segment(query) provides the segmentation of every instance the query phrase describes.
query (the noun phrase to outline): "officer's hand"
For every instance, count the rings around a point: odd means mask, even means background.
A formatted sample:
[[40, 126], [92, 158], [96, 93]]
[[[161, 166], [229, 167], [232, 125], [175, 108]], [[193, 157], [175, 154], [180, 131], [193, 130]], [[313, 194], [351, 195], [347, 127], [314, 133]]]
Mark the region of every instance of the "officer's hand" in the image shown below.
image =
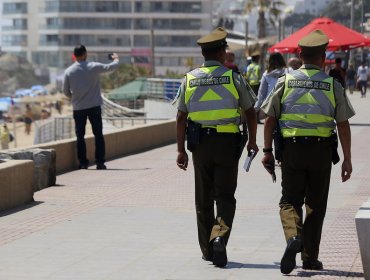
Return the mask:
[[256, 153], [257, 154], [259, 150], [259, 149], [256, 143], [254, 142], [255, 143], [248, 142], [247, 147], [248, 153], [252, 148]]
[[178, 152], [177, 161], [176, 159], [177, 165], [180, 169], [186, 170], [188, 165], [188, 156], [186, 152], [185, 151], [183, 152]]
[[275, 162], [274, 155], [271, 153], [264, 153], [264, 155], [261, 161], [264, 167], [268, 172], [268, 173], [272, 174], [274, 172], [275, 168]]
[[342, 182], [344, 182], [351, 178], [350, 177], [352, 172], [352, 165], [351, 160], [347, 160], [345, 159], [342, 164], [342, 173], [341, 171]]

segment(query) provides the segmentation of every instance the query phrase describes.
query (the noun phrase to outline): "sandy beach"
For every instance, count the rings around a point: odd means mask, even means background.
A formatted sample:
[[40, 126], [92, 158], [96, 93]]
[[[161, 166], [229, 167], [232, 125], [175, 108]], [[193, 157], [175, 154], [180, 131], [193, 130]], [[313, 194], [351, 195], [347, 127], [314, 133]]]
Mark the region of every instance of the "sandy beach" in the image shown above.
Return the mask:
[[[7, 125], [15, 140], [9, 143], [9, 149], [18, 148], [23, 148], [31, 146], [34, 144], [35, 132], [35, 126], [34, 121], [31, 125], [31, 131], [28, 135], [25, 130], [25, 125], [23, 121], [17, 121], [15, 122], [7, 122]], [[43, 96], [43, 103], [52, 102], [58, 100], [63, 101], [63, 107], [62, 114], [58, 113], [54, 106], [49, 109], [51, 114], [49, 118], [53, 118], [55, 116], [72, 116], [72, 107], [67, 99], [62, 94], [58, 94], [53, 96]], [[36, 98], [33, 102], [31, 98], [30, 100], [27, 100], [32, 107], [34, 102], [36, 102]], [[41, 105], [36, 105], [39, 107]]]

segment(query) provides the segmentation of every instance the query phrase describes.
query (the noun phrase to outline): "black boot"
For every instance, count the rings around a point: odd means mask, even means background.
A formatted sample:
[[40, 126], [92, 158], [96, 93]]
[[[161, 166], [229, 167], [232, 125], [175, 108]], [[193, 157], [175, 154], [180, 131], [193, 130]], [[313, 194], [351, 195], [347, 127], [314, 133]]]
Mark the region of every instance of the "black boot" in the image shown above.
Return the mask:
[[287, 241], [287, 244], [286, 249], [283, 256], [281, 260], [280, 269], [282, 274], [288, 274], [295, 268], [296, 264], [296, 254], [300, 252], [302, 247], [302, 242], [300, 238], [301, 237], [296, 236], [291, 238]]
[[321, 261], [317, 260], [313, 260], [309, 261], [303, 261], [303, 263], [302, 268], [306, 270], [321, 270], [323, 269], [323, 265]]
[[227, 256], [225, 243], [223, 237], [216, 237], [213, 242], [213, 264], [218, 267], [225, 267], [227, 264]]

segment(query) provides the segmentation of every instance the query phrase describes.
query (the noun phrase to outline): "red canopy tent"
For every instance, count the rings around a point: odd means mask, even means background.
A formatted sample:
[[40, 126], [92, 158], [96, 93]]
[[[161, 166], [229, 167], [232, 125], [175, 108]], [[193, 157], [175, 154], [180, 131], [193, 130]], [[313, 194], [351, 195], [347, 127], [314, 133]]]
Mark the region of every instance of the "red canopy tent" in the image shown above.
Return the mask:
[[299, 48], [298, 45], [299, 40], [309, 33], [315, 30], [319, 29], [323, 31], [329, 38], [329, 43], [327, 49], [328, 51], [345, 50], [366, 46], [370, 46], [370, 38], [367, 37], [359, 33], [336, 22], [329, 18], [322, 17], [314, 20], [310, 23], [283, 40], [274, 45], [268, 49], [269, 52], [292, 53], [297, 52]]

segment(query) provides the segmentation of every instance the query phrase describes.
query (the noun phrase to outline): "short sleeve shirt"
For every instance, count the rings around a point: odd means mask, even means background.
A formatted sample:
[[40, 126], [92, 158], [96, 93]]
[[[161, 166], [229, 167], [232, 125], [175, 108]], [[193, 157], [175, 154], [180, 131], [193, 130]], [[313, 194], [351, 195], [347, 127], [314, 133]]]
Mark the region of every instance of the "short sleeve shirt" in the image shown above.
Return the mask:
[[[345, 121], [355, 115], [355, 112], [348, 98], [345, 93], [343, 88], [338, 81], [334, 80], [334, 96], [336, 104], [334, 117], [337, 123]], [[277, 83], [273, 91], [265, 101], [262, 105], [261, 109], [264, 113], [268, 115], [276, 118], [280, 118], [281, 112], [281, 99], [283, 95], [284, 91], [285, 83], [285, 76], [280, 77], [277, 82]], [[315, 69], [320, 69], [318, 66], [305, 64], [299, 69], [306, 69], [304, 68]]]
[[[242, 76], [239, 73], [233, 72], [233, 80], [236, 88], [239, 95], [239, 105], [241, 109], [245, 111], [254, 106], [256, 101], [256, 97], [253, 91]], [[176, 97], [174, 101], [173, 100], [173, 105], [180, 111], [184, 112], [188, 112], [185, 102], [186, 82], [186, 77], [180, 86]], [[207, 67], [216, 66], [224, 66], [220, 62], [211, 60], [204, 62], [203, 66]]]

